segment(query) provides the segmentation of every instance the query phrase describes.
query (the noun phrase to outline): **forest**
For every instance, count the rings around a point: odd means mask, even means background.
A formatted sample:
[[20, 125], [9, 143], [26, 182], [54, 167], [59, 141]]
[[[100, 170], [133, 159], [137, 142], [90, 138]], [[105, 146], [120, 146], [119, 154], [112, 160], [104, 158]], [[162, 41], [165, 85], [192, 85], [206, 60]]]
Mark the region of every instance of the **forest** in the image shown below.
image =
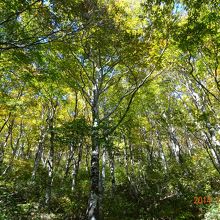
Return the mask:
[[0, 220], [145, 220], [220, 220], [220, 31], [220, 0], [53, 0], [0, 0]]

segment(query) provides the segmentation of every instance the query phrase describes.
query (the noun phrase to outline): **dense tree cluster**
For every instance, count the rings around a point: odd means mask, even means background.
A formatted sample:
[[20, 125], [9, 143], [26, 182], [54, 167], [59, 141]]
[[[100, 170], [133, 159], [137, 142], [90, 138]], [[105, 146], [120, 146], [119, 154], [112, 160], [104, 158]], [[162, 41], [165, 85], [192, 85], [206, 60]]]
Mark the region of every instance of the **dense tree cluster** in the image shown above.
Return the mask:
[[2, 0], [0, 4], [0, 57], [0, 215], [0, 219], [86, 219], [93, 220], [110, 219], [114, 220], [163, 219], [218, 219], [220, 208], [218, 203], [220, 164], [220, 69], [219, 64], [220, 52], [220, 0], [150, 0], [140, 1], [124, 0], [120, 1], [112, 0], [14, 0], [10, 1]]

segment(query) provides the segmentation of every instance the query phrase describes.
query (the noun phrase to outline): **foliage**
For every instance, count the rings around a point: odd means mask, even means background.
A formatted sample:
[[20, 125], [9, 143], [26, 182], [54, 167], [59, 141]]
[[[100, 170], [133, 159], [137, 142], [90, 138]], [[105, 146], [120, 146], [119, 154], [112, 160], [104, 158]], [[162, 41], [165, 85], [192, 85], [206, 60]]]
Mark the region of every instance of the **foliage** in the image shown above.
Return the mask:
[[[160, 0], [132, 1], [128, 0], [118, 1], [75, 0], [23, 1], [0, 1], [0, 49], [1, 53], [0, 78], [0, 219], [110, 219], [140, 220], [150, 219], [219, 219], [219, 205], [215, 200], [220, 188], [219, 176], [220, 172], [220, 98], [219, 53], [220, 43], [219, 26], [220, 4], [219, 0], [210, 1]], [[214, 200], [209, 204], [203, 199], [209, 196]], [[195, 197], [204, 198], [196, 205]]]

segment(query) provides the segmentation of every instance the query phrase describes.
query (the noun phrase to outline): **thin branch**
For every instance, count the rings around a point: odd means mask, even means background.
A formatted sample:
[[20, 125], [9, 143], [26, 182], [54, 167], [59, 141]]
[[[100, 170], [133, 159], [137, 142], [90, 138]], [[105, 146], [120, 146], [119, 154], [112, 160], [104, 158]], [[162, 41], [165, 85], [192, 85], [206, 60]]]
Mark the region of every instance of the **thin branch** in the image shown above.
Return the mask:
[[0, 134], [8, 122], [11, 116], [11, 112], [10, 112], [7, 118], [4, 123], [1, 127], [0, 132]]
[[[79, 87], [81, 91], [83, 96], [91, 107], [91, 104], [92, 106], [89, 94], [85, 91], [84, 87], [83, 87], [79, 84], [77, 80], [74, 80], [74, 83], [76, 83], [78, 87]], [[69, 70], [68, 71], [69, 75], [73, 76], [72, 72]], [[72, 86], [71, 83], [72, 82], [67, 81], [68, 84]]]
[[88, 79], [94, 84], [95, 83], [93, 79], [92, 80], [88, 73], [86, 69], [85, 68], [82, 63], [74, 52], [70, 49], [71, 54], [73, 55], [75, 59], [78, 63], [82, 69], [85, 73]]
[[193, 73], [194, 72], [194, 68], [193, 65], [190, 60], [191, 56], [191, 54], [188, 59], [188, 64], [190, 65], [191, 69], [189, 74], [193, 77], [193, 78], [205, 91], [207, 93], [211, 95], [219, 102], [220, 102], [220, 99], [215, 96], [217, 95], [214, 94], [203, 85], [196, 77]]
[[0, 25], [2, 25], [7, 22], [8, 22], [12, 19], [14, 18], [12, 17], [18, 16], [24, 12], [30, 7], [34, 5], [39, 2], [41, 2], [41, 0], [36, 0], [36, 1], [29, 5], [25, 8], [23, 8], [23, 10], [15, 12], [16, 13], [11, 14], [8, 18], [1, 22], [0, 21]]
[[[166, 44], [157, 61], [153, 68], [150, 72], [142, 81], [138, 86], [131, 91], [131, 96], [128, 103], [126, 108], [122, 116], [118, 122], [114, 127], [109, 130], [106, 131], [106, 132], [108, 135], [114, 132], [124, 119], [126, 116], [131, 106], [133, 100], [135, 96], [135, 95], [143, 85], [147, 82], [149, 82], [154, 79], [154, 78], [150, 80], [149, 81], [149, 77], [153, 74], [156, 69], [158, 64], [161, 60], [167, 48], [168, 44], [166, 42]], [[111, 112], [111, 113], [108, 117], [112, 114], [115, 112]], [[119, 105], [118, 105], [116, 109], [115, 110], [117, 109]], [[126, 96], [122, 98], [124, 99]], [[161, 70], [160, 74], [162, 72]], [[157, 75], [159, 75], [158, 73]], [[105, 118], [107, 118], [106, 116]]]

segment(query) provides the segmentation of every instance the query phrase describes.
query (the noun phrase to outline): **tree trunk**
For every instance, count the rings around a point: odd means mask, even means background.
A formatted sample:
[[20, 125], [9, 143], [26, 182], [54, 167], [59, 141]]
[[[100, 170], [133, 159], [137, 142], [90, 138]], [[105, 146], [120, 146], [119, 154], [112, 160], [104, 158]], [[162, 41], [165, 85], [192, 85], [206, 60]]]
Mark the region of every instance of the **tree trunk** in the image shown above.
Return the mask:
[[8, 131], [6, 135], [5, 136], [5, 141], [1, 143], [0, 156], [0, 166], [3, 164], [5, 151], [6, 145], [7, 147], [8, 140], [12, 134], [14, 123], [15, 119], [12, 119], [12, 120], [8, 128]]
[[51, 195], [53, 181], [54, 165], [54, 150], [55, 152], [54, 145], [54, 140], [55, 136], [54, 129], [54, 119], [57, 105], [59, 104], [57, 102], [54, 106], [53, 102], [51, 102], [51, 108], [49, 112], [48, 123], [49, 130], [50, 134], [50, 147], [49, 156], [47, 161], [48, 173], [48, 178], [46, 192], [45, 198], [45, 202], [48, 207], [48, 208], [50, 211]]
[[10, 112], [7, 118], [7, 120], [6, 118], [3, 124], [0, 129], [0, 134], [2, 132], [4, 128], [7, 124], [11, 116], [11, 112]]
[[88, 214], [88, 219], [91, 220], [99, 220], [99, 146], [98, 133], [95, 128], [92, 135], [92, 147], [91, 166], [91, 192], [89, 201]]
[[170, 138], [171, 145], [171, 149], [172, 153], [173, 154], [175, 158], [178, 163], [180, 162], [180, 146], [176, 136], [174, 127], [171, 125], [172, 126], [168, 125], [169, 126], [168, 130]]
[[[99, 197], [100, 203], [99, 210], [100, 216], [100, 220], [103, 220], [104, 218], [104, 211], [103, 202], [104, 196], [104, 192], [105, 186], [104, 188], [105, 180], [106, 164], [106, 146], [103, 146], [102, 163], [102, 168], [100, 178], [100, 199]], [[105, 144], [108, 144], [108, 140], [107, 139]]]
[[87, 211], [88, 219], [91, 220], [99, 220], [99, 169], [99, 152], [100, 148], [99, 144], [99, 107], [98, 98], [99, 100], [98, 84], [94, 85], [93, 95], [92, 108], [92, 114], [93, 122], [91, 138], [92, 145], [91, 166], [91, 190], [88, 207]]
[[73, 164], [72, 179], [72, 188], [71, 186], [72, 192], [75, 188], [77, 183], [77, 178], [80, 166], [80, 164], [82, 157], [82, 149], [83, 151], [82, 146], [83, 146], [82, 143], [83, 142], [81, 142], [78, 149], [78, 154], [77, 159], [73, 158]]
[[74, 154], [74, 147], [72, 141], [69, 145], [69, 147], [68, 158], [66, 162], [65, 173], [64, 179], [68, 176], [71, 165], [72, 160], [73, 162]]
[[165, 170], [167, 170], [167, 163], [163, 148], [161, 141], [160, 134], [159, 130], [156, 130], [156, 134], [159, 147], [159, 151], [160, 157], [162, 161], [162, 165], [163, 164]]
[[[20, 139], [22, 138], [23, 132], [23, 123], [21, 120], [20, 129], [19, 136], [17, 137], [15, 142], [13, 143], [15, 144], [11, 143], [12, 150], [12, 154], [8, 165], [4, 171], [3, 174], [4, 175], [12, 168], [14, 163], [14, 159], [16, 158], [20, 145], [19, 142], [20, 144]], [[13, 142], [13, 140], [10, 141]]]
[[110, 147], [108, 151], [109, 158], [110, 172], [111, 178], [112, 188], [111, 192], [113, 197], [115, 190], [115, 172], [114, 157], [114, 153], [111, 146]]
[[38, 144], [38, 148], [35, 156], [34, 167], [32, 173], [32, 178], [34, 179], [36, 175], [37, 170], [39, 165], [40, 159], [41, 161], [44, 145], [45, 140], [47, 133], [47, 132], [45, 128], [45, 126], [41, 126], [40, 136]]
[[131, 178], [129, 172], [129, 163], [128, 154], [128, 150], [127, 143], [125, 135], [123, 135], [124, 143], [125, 147], [124, 148], [124, 160], [126, 173], [129, 183], [131, 182]]

